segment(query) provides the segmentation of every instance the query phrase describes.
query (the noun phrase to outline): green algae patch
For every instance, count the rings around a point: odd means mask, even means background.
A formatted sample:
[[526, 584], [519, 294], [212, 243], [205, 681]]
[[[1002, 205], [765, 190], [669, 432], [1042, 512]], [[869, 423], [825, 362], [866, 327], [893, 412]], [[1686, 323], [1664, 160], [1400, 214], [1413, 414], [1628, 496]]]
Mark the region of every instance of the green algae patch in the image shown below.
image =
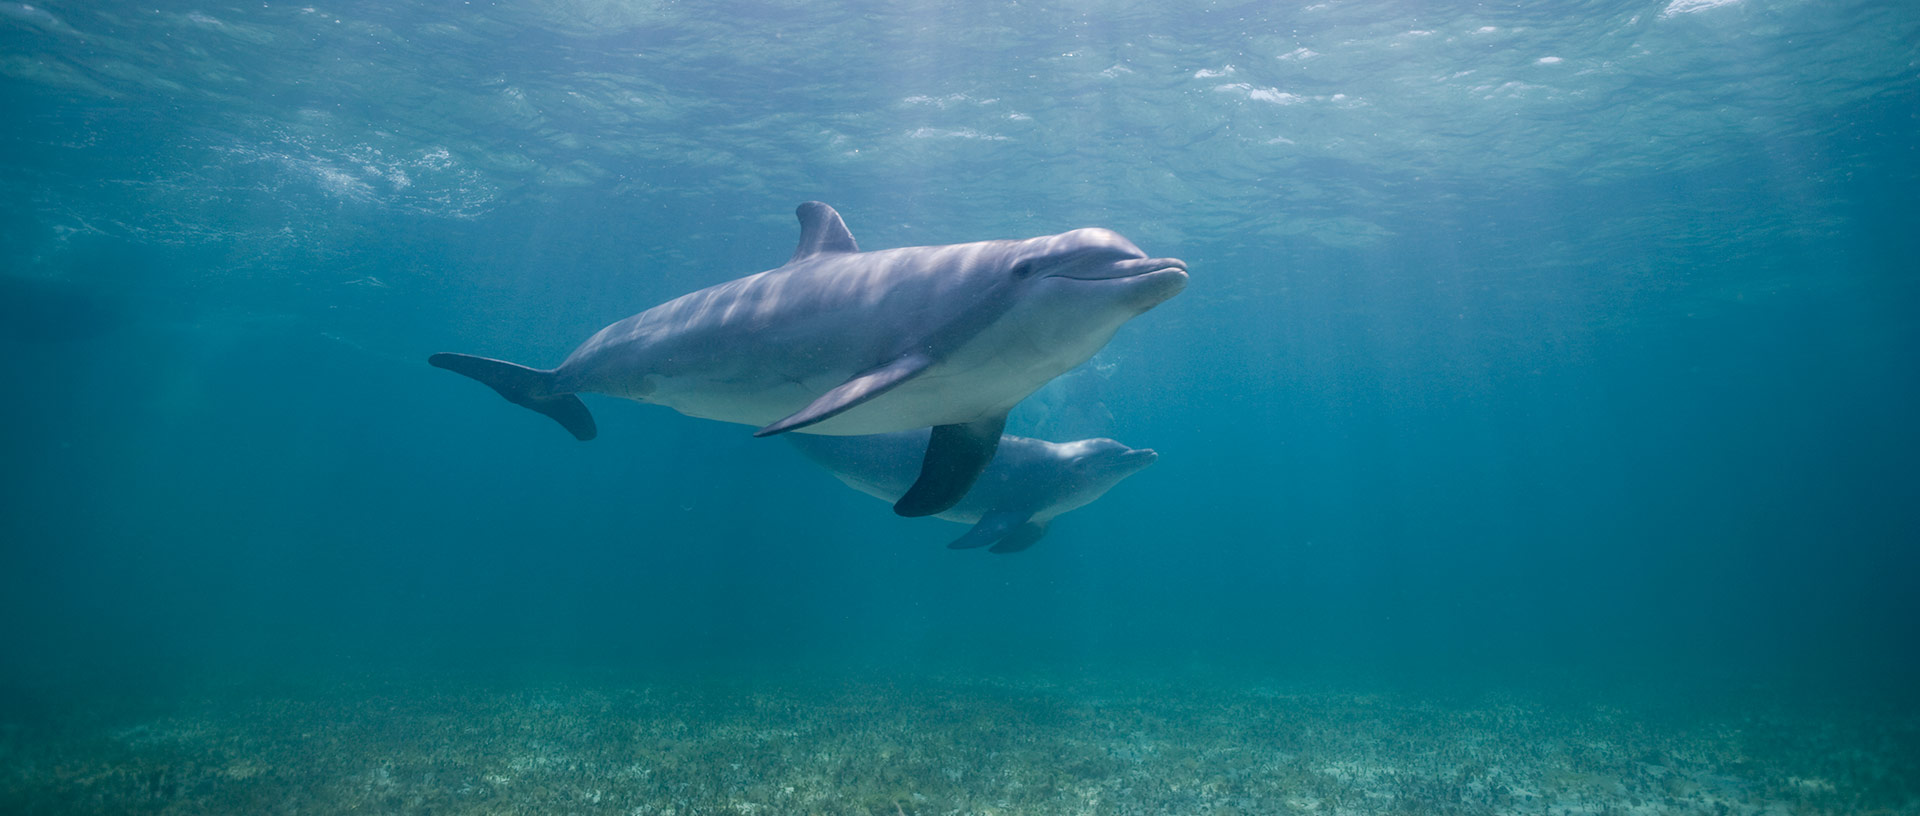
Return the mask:
[[71, 718], [49, 728], [0, 723], [0, 812], [11, 814], [527, 814], [917, 816], [1045, 814], [1532, 814], [1539, 813], [1858, 814], [1920, 815], [1920, 732], [1910, 714], [1743, 713], [1737, 723], [1704, 714], [1644, 716], [1616, 707], [1552, 705], [1513, 698], [1451, 700], [1251, 684], [1103, 680], [1076, 684], [1001, 678], [981, 682], [905, 677], [892, 680], [697, 683], [369, 684], [234, 693], [164, 706], [165, 711]]

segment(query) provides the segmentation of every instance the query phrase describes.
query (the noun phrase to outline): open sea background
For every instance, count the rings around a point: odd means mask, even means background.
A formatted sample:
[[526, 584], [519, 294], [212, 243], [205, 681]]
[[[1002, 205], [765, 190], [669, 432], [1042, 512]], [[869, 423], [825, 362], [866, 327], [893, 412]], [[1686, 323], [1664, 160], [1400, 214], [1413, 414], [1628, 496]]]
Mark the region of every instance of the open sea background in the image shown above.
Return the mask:
[[[76, 720], [111, 728], [228, 690], [381, 686], [393, 700], [451, 677], [631, 688], [669, 676], [750, 685], [773, 677], [994, 678], [1012, 684], [1157, 678], [1175, 689], [1252, 683], [1587, 702], [1626, 699], [1675, 708], [1731, 698], [1793, 710], [1842, 706], [1898, 728], [1856, 752], [1920, 774], [1920, 467], [1920, 5], [1882, 0], [1110, 2], [390, 2], [157, 4], [0, 1], [0, 655], [0, 792], [43, 813], [133, 807], [31, 792], [57, 773], [33, 752]], [[946, 550], [953, 523], [902, 519], [749, 428], [591, 396], [601, 438], [587, 444], [424, 359], [451, 350], [551, 366], [597, 328], [685, 292], [782, 264], [798, 236], [792, 207], [815, 198], [838, 208], [864, 249], [1024, 237], [1100, 225], [1193, 269], [1187, 291], [1127, 325], [1100, 355], [1020, 407], [1008, 432], [1057, 439], [1107, 435], [1162, 458], [1016, 556]], [[159, 777], [138, 776], [139, 809], [182, 807]], [[1908, 778], [1874, 806], [1916, 813], [1920, 784]], [[1238, 812], [1375, 812], [1280, 803], [1253, 797]], [[923, 799], [886, 800], [902, 812], [991, 812]], [[1226, 812], [1164, 801], [1139, 812]]]

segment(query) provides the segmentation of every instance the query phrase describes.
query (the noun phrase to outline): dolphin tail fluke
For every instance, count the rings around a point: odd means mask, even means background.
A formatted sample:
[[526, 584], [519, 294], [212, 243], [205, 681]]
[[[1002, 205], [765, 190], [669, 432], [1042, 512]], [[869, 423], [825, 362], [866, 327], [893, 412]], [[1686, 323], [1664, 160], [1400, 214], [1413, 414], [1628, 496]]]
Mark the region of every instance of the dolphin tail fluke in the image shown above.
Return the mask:
[[934, 515], [951, 508], [963, 498], [990, 462], [998, 446], [1008, 416], [1003, 413], [996, 416], [964, 424], [942, 425], [933, 428], [920, 473], [915, 483], [894, 505], [896, 514], [907, 517]]
[[530, 409], [554, 419], [577, 439], [583, 441], [592, 440], [597, 434], [596, 425], [587, 407], [573, 394], [551, 394], [554, 372], [531, 368], [504, 361], [462, 354], [439, 353], [428, 357], [430, 365], [457, 373], [487, 385], [510, 402]]

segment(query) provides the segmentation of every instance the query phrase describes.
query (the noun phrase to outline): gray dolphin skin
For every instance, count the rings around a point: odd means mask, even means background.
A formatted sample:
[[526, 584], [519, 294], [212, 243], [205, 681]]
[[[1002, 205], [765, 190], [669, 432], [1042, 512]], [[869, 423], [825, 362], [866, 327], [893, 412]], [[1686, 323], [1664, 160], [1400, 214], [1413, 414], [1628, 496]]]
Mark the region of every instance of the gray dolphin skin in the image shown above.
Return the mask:
[[556, 369], [543, 370], [471, 355], [440, 353], [428, 363], [479, 380], [512, 402], [551, 417], [582, 441], [596, 436], [595, 421], [576, 393], [598, 393], [666, 406], [691, 416], [758, 426], [756, 437], [790, 432], [839, 436], [875, 434], [932, 427], [916, 480], [894, 505], [901, 516], [936, 515], [957, 503], [992, 459], [1010, 408], [1051, 379], [1092, 357], [1125, 322], [1182, 291], [1189, 277], [1182, 260], [1149, 257], [1120, 234], [1092, 227], [1043, 237], [861, 252], [837, 211], [817, 201], [797, 207], [802, 237], [792, 257], [780, 267], [687, 294], [606, 327], [577, 347]]
[[[1112, 439], [1096, 438], [1060, 443], [1003, 434], [992, 461], [965, 497], [952, 507], [935, 514], [939, 518], [973, 525], [970, 531], [947, 545], [955, 550], [987, 546], [990, 552], [1004, 554], [1027, 549], [1043, 536], [1052, 518], [1092, 503], [1123, 480], [1155, 462], [1159, 456], [1151, 449], [1133, 449]], [[926, 429], [878, 435], [851, 437], [791, 436], [787, 438], [800, 452], [855, 489], [891, 502], [904, 494], [915, 479], [918, 455], [930, 436]]]

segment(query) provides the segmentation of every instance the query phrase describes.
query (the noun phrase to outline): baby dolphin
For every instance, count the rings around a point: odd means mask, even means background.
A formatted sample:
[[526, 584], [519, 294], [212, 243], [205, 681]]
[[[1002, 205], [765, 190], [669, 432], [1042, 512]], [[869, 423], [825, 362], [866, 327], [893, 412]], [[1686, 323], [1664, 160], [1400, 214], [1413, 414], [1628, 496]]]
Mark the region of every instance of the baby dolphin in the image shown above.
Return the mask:
[[542, 370], [470, 355], [435, 353], [428, 363], [481, 381], [512, 402], [552, 417], [581, 441], [596, 436], [594, 420], [576, 393], [598, 393], [667, 406], [687, 415], [759, 426], [756, 437], [791, 431], [845, 437], [932, 427], [916, 478], [894, 506], [904, 516], [936, 515], [958, 503], [993, 457], [1010, 408], [1044, 384], [1093, 356], [1125, 322], [1182, 291], [1189, 277], [1182, 260], [1149, 257], [1116, 232], [1091, 227], [1043, 237], [861, 252], [838, 213], [822, 202], [807, 202], [797, 209], [802, 235], [794, 255], [780, 267], [687, 294], [606, 327], [577, 347], [556, 369]]
[[[939, 518], [973, 525], [972, 530], [950, 543], [948, 548], [965, 549], [990, 545], [990, 553], [1009, 553], [1024, 550], [1041, 538], [1053, 518], [1091, 503], [1123, 480], [1158, 460], [1152, 449], [1133, 449], [1112, 439], [1096, 438], [1060, 443], [1003, 434], [994, 458], [968, 493], [954, 506], [935, 515]], [[789, 441], [809, 458], [855, 489], [891, 502], [904, 493], [914, 479], [918, 455], [930, 433], [926, 429], [870, 436], [850, 437], [790, 436]]]

